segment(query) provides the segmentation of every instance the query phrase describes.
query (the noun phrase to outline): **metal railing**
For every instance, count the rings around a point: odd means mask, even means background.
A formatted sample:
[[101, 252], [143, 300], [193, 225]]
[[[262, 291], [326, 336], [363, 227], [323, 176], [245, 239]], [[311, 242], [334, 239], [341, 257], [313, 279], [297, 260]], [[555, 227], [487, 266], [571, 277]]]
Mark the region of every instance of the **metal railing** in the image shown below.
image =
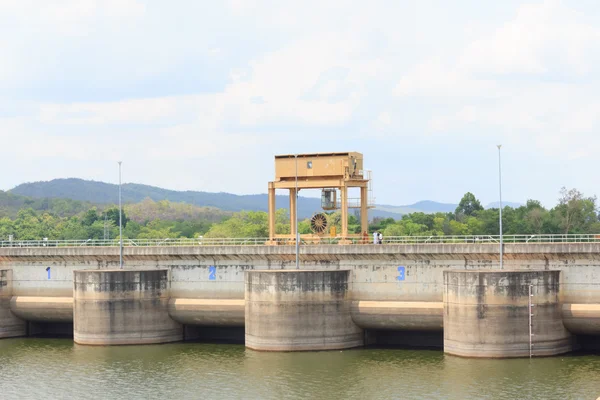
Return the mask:
[[[263, 245], [270, 239], [266, 238], [201, 238], [131, 239], [124, 239], [124, 246], [133, 247], [166, 246], [256, 246]], [[500, 235], [474, 235], [472, 236], [402, 236], [386, 237], [382, 240], [384, 245], [452, 244], [499, 244]], [[119, 247], [119, 239], [105, 240], [87, 239], [89, 240], [22, 240], [0, 241], [0, 248], [21, 248], [58, 247]], [[505, 244], [546, 243], [600, 243], [600, 234], [570, 234], [568, 235], [504, 235], [503, 240]], [[302, 239], [301, 244], [306, 245], [315, 245], [338, 244], [341, 239], [324, 237], [312, 239]], [[372, 235], [367, 238], [357, 237], [348, 238], [346, 243], [357, 244], [373, 244]], [[283, 238], [276, 238], [277, 245], [294, 244], [293, 239]]]

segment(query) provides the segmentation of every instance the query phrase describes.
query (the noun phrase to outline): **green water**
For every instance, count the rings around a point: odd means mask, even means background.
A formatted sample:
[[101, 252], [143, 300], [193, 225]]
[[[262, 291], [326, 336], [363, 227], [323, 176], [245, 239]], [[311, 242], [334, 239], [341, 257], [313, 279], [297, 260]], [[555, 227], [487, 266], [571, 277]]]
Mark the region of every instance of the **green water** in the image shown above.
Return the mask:
[[302, 353], [260, 353], [245, 349], [243, 345], [185, 343], [146, 346], [98, 347], [78, 346], [70, 339], [0, 339], [0, 399], [289, 399], [595, 399], [600, 396], [600, 355], [578, 355], [538, 359], [498, 360], [462, 359], [431, 350], [366, 349], [342, 351]]

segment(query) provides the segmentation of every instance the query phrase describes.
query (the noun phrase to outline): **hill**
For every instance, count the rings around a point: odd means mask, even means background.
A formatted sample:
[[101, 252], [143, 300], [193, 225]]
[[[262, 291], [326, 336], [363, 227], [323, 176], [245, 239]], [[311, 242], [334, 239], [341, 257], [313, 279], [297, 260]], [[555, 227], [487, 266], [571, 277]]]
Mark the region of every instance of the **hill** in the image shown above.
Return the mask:
[[458, 204], [437, 203], [439, 202], [427, 200], [408, 205], [401, 206], [385, 205], [377, 205], [377, 209], [383, 211], [398, 214], [407, 214], [415, 212], [431, 213], [442, 212], [454, 212]]
[[[197, 191], [175, 191], [142, 184], [128, 183], [122, 186], [122, 194], [124, 203], [138, 203], [148, 198], [156, 202], [163, 200], [178, 203], [186, 203], [202, 207], [211, 207], [218, 208], [224, 211], [240, 211], [244, 210], [267, 211], [268, 199], [266, 194], [246, 195], [238, 195], [227, 193], [213, 193]], [[118, 200], [118, 185], [73, 178], [42, 182], [24, 183], [10, 190], [11, 194], [31, 197], [35, 199], [48, 198], [64, 198], [97, 204], [116, 204]], [[406, 206], [377, 205], [375, 209], [370, 211], [370, 217], [391, 218], [399, 219], [404, 214], [414, 212], [422, 212], [429, 213], [454, 211], [457, 205], [440, 203], [432, 201], [422, 201]], [[306, 218], [320, 210], [320, 199], [300, 196], [298, 203], [298, 213], [300, 218]], [[286, 208], [289, 203], [288, 195], [277, 195], [276, 202], [278, 207]]]
[[9, 192], [0, 191], [0, 218], [7, 217], [14, 218], [20, 209], [27, 208], [31, 208], [37, 211], [46, 211], [58, 216], [62, 217], [74, 215], [86, 211], [94, 205], [85, 201], [74, 200], [66, 198], [46, 198], [48, 197], [33, 198]]

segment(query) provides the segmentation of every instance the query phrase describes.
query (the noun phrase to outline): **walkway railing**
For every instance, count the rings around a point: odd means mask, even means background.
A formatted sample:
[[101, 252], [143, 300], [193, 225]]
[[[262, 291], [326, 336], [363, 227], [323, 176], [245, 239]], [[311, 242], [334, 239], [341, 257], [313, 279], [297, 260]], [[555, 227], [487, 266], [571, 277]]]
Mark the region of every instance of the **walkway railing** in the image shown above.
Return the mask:
[[[133, 247], [164, 246], [253, 246], [264, 245], [268, 238], [201, 238], [132, 239], [124, 239], [124, 246]], [[417, 244], [472, 244], [499, 243], [500, 235], [478, 235], [476, 236], [403, 236], [387, 237], [383, 238], [383, 244], [404, 244], [408, 245]], [[88, 240], [22, 240], [0, 241], [0, 248], [47, 247], [119, 247], [119, 239], [109, 240], [100, 240], [90, 239]], [[574, 234], [572, 235], [503, 235], [503, 241], [508, 244], [515, 243], [600, 243], [600, 234]], [[324, 237], [317, 239], [302, 239], [302, 245], [338, 244], [341, 239]], [[353, 244], [372, 244], [373, 240], [371, 235], [368, 239], [358, 238], [351, 238], [347, 239]], [[293, 244], [293, 240], [279, 238], [275, 241], [279, 244]]]

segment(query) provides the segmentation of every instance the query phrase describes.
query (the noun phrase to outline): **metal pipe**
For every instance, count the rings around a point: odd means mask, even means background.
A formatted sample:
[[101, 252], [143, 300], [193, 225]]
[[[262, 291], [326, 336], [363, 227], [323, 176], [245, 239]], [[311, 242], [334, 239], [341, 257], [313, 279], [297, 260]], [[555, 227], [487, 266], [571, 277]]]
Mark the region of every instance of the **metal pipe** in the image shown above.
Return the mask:
[[296, 239], [295, 248], [295, 255], [296, 269], [299, 269], [299, 248], [298, 213], [298, 198], [299, 200], [298, 191], [298, 168], [297, 153], [295, 156], [295, 197], [296, 195], [295, 204], [295, 235]]
[[502, 144], [497, 145], [498, 149], [499, 161], [499, 198], [500, 202], [499, 207], [499, 224], [500, 246], [500, 269], [503, 269], [503, 238], [502, 215], [502, 178], [501, 155], [501, 150]]
[[119, 167], [119, 222], [120, 244], [120, 254], [119, 252], [120, 257], [120, 261], [119, 266], [120, 264], [120, 269], [123, 269], [123, 243], [122, 220], [122, 195], [121, 182], [122, 184], [121, 177], [121, 167], [122, 161], [118, 161]]

